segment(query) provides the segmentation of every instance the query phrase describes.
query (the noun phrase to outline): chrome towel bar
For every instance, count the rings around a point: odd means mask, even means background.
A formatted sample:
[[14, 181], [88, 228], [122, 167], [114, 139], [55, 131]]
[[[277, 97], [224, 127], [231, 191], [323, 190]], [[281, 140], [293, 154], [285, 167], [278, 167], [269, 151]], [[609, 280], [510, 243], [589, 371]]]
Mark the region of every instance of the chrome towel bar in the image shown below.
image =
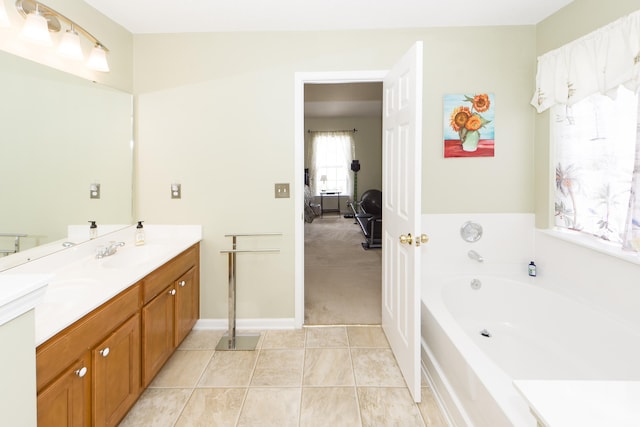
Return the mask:
[[219, 251], [223, 254], [228, 254], [228, 313], [229, 321], [227, 334], [221, 338], [216, 347], [216, 350], [228, 351], [245, 350], [255, 350], [260, 337], [256, 334], [239, 336], [236, 335], [236, 254], [241, 253], [279, 253], [280, 249], [237, 249], [237, 237], [279, 236], [283, 233], [275, 232], [268, 232], [266, 233], [248, 233], [226, 234], [225, 237], [232, 237], [232, 249]]

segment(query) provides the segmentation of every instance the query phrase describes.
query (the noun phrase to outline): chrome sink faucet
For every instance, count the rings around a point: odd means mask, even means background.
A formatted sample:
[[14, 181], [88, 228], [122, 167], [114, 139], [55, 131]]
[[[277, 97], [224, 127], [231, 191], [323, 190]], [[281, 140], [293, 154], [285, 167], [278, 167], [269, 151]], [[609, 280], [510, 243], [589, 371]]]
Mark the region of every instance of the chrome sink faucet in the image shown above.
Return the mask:
[[479, 262], [483, 262], [484, 260], [482, 256], [475, 251], [474, 250], [470, 250], [468, 253], [469, 258], [473, 260], [475, 260]]
[[99, 259], [110, 256], [116, 253], [118, 248], [124, 246], [126, 242], [118, 242], [112, 241], [106, 246], [100, 246], [96, 249], [96, 253], [95, 258]]

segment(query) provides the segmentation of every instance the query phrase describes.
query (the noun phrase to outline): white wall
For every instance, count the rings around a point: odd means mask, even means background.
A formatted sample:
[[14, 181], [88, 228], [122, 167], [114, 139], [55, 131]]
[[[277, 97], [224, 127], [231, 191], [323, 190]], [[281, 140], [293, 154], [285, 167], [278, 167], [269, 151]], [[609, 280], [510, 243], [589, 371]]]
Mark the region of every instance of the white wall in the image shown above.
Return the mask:
[[2, 378], [0, 389], [0, 412], [2, 416], [2, 424], [8, 426], [30, 426], [35, 427], [37, 423], [36, 408], [36, 389], [35, 334], [34, 310], [30, 310], [20, 316], [0, 326], [0, 340], [3, 344], [3, 350], [0, 354], [0, 378]]
[[630, 262], [580, 245], [551, 236], [539, 230], [536, 233], [536, 261], [538, 265], [538, 275], [537, 284], [550, 290], [570, 297], [599, 310], [625, 323], [640, 333], [640, 284], [637, 279], [640, 275], [640, 256], [637, 257], [637, 263]]
[[[219, 250], [230, 246], [223, 234], [238, 231], [279, 231], [285, 233], [275, 244], [282, 248], [279, 255], [238, 260], [238, 318], [292, 318], [294, 314], [294, 199], [274, 199], [274, 182], [295, 182], [294, 166], [294, 77], [296, 72], [387, 70], [416, 40], [424, 40], [423, 213], [473, 212], [533, 212], [533, 114], [528, 102], [532, 88], [535, 57], [535, 27], [498, 27], [417, 30], [183, 34], [141, 35], [134, 36], [134, 84], [137, 103], [137, 215], [150, 223], [201, 223], [204, 227], [202, 282], [202, 317], [207, 318], [226, 318], [227, 266]], [[495, 158], [444, 159], [442, 145], [442, 96], [447, 93], [473, 93], [482, 91], [496, 94], [496, 154]], [[169, 199], [169, 184], [175, 180], [183, 184], [183, 199], [179, 201]]]

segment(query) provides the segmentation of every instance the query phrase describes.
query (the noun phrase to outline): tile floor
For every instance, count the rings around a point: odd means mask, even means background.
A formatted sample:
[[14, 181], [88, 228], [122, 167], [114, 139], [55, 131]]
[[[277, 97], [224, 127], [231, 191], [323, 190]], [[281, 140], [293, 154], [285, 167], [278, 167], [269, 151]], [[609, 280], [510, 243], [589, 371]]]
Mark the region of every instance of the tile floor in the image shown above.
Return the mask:
[[279, 426], [428, 426], [446, 427], [445, 423], [428, 387], [423, 386], [421, 404], [415, 404], [409, 394], [383, 332], [379, 326], [313, 327], [295, 331], [264, 331], [255, 351], [214, 351], [223, 331], [193, 330], [121, 423], [120, 427], [135, 426]]

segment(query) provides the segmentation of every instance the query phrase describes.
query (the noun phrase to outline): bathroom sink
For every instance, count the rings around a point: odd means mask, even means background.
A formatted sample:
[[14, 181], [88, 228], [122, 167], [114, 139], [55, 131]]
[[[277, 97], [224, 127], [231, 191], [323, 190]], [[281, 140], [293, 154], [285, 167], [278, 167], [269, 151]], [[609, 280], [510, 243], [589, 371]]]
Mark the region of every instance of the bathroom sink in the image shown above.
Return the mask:
[[159, 257], [168, 252], [168, 248], [160, 245], [147, 245], [143, 246], [135, 246], [121, 249], [116, 253], [108, 257], [97, 260], [102, 267], [116, 269], [136, 267], [137, 266], [152, 261], [154, 258]]

